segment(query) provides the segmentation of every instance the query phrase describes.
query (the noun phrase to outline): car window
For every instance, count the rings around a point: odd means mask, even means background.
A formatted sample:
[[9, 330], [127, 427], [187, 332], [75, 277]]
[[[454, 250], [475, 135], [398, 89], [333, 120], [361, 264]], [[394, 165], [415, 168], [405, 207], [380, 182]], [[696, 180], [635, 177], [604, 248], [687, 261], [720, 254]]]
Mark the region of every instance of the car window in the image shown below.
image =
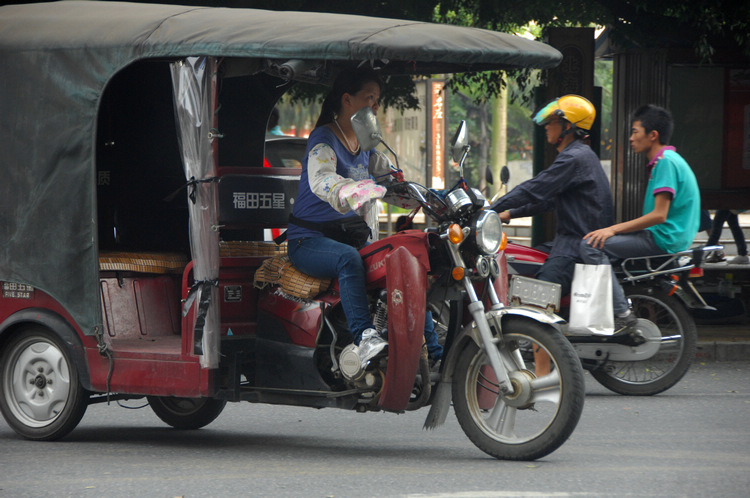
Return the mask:
[[307, 145], [307, 140], [303, 138], [291, 137], [288, 138], [280, 137], [271, 140], [267, 140], [265, 146], [265, 156], [266, 160], [271, 167], [296, 168], [301, 168]]

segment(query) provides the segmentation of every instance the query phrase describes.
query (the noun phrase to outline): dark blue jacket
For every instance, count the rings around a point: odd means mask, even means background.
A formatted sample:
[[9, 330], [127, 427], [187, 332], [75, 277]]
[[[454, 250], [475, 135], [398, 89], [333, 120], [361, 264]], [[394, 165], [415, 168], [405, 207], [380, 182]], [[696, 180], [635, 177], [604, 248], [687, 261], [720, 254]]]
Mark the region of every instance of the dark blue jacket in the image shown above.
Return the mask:
[[491, 208], [498, 212], [509, 210], [512, 218], [532, 216], [549, 210], [554, 209], [557, 217], [557, 230], [550, 256], [565, 256], [578, 258], [580, 241], [584, 235], [594, 230], [615, 224], [612, 198], [609, 183], [599, 160], [591, 148], [580, 140], [576, 140], [563, 149], [552, 164], [533, 178], [522, 183], [498, 200]]

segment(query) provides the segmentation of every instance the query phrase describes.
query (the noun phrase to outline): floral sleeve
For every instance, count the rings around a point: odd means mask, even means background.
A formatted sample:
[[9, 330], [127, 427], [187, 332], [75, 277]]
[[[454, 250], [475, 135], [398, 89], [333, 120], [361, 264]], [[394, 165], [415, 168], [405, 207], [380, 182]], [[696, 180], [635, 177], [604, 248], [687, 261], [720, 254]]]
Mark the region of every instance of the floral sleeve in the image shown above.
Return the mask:
[[343, 214], [351, 210], [348, 205], [342, 205], [339, 199], [339, 192], [342, 186], [355, 182], [354, 180], [343, 177], [336, 173], [337, 158], [333, 150], [328, 144], [320, 143], [314, 147], [309, 153], [308, 158], [308, 179], [312, 192], [318, 197], [329, 204], [337, 211]]

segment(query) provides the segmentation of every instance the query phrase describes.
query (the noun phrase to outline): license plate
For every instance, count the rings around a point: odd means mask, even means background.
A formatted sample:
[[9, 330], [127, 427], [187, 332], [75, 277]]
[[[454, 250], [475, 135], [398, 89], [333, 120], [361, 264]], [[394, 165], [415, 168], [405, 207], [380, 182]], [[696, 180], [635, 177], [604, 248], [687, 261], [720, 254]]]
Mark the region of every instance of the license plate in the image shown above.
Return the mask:
[[555, 312], [560, 309], [561, 289], [560, 284], [542, 281], [526, 277], [518, 276], [513, 276], [511, 280], [510, 297], [511, 304], [528, 305], [543, 308]]

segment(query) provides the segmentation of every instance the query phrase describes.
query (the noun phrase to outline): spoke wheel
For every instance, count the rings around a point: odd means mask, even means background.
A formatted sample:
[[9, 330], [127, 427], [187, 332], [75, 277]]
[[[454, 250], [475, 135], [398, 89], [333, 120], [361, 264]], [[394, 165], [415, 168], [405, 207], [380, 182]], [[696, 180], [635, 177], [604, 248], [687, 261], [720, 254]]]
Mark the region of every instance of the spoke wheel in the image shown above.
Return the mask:
[[147, 398], [154, 413], [163, 421], [176, 429], [187, 430], [199, 429], [213, 422], [221, 413], [226, 405], [226, 401], [212, 398], [186, 398], [149, 396]]
[[532, 321], [510, 317], [503, 322], [504, 345], [499, 349], [515, 392], [511, 395], [501, 395], [494, 373], [483, 350], [472, 342], [460, 354], [456, 368], [453, 386], [453, 398], [456, 415], [464, 431], [477, 447], [496, 458], [512, 460], [533, 460], [551, 453], [566, 441], [576, 426], [582, 412], [584, 401], [584, 381], [580, 363], [572, 347], [561, 334]]
[[627, 297], [631, 300], [636, 316], [649, 320], [659, 328], [662, 337], [659, 350], [655, 355], [642, 361], [624, 362], [608, 362], [590, 373], [601, 384], [614, 392], [627, 395], [653, 395], [664, 391], [675, 385], [687, 372], [695, 355], [697, 339], [697, 332], [693, 318], [677, 299], [658, 288], [643, 286], [635, 286], [625, 288]]
[[63, 437], [75, 428], [83, 416], [88, 405], [88, 393], [80, 386], [78, 374], [64, 343], [56, 334], [42, 327], [34, 326], [21, 331], [4, 346], [0, 359], [0, 409], [9, 425], [21, 436], [35, 440], [55, 440]]

